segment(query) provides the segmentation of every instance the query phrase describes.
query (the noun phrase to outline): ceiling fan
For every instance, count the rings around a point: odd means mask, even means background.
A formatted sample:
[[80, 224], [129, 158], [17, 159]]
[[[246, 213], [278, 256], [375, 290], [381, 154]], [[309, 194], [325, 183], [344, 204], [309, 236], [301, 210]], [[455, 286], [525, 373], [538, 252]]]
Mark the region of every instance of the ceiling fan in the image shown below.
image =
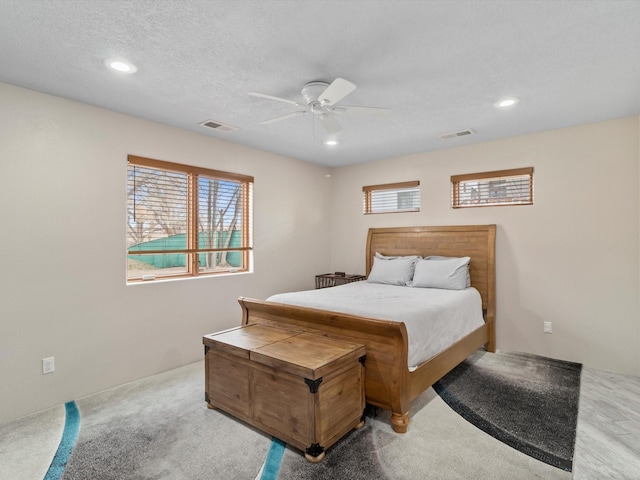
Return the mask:
[[374, 116], [387, 115], [391, 114], [391, 110], [385, 108], [339, 105], [335, 105], [356, 89], [356, 85], [342, 78], [337, 78], [330, 84], [320, 81], [309, 82], [301, 90], [305, 103], [256, 92], [249, 92], [249, 95], [294, 105], [303, 109], [294, 112], [282, 115], [260, 122], [262, 124], [270, 124], [311, 113], [316, 117], [321, 125], [328, 134], [336, 134], [343, 129], [334, 117], [334, 114], [341, 114]]

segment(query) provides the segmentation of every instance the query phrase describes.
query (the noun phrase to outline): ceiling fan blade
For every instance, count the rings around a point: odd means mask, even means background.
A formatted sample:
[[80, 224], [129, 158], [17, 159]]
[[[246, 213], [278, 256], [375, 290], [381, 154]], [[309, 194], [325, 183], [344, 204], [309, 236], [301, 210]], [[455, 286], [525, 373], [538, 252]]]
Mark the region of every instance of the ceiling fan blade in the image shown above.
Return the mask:
[[356, 89], [356, 85], [342, 78], [336, 78], [317, 99], [323, 105], [333, 105], [344, 98]]
[[249, 92], [248, 95], [266, 99], [281, 102], [295, 105], [301, 107], [305, 108], [308, 106], [306, 105], [301, 103], [286, 99], [265, 94], [256, 92]]
[[262, 124], [270, 124], [274, 123], [291, 118], [293, 118], [308, 113], [307, 109], [304, 111], [298, 111], [279, 116], [271, 119], [260, 122]]
[[338, 122], [330, 115], [326, 114], [320, 114], [322, 115], [317, 115], [320, 123], [327, 133], [334, 134], [340, 132], [342, 128]]
[[363, 115], [372, 116], [381, 116], [392, 115], [392, 110], [385, 108], [371, 107], [349, 106], [344, 106], [340, 105], [342, 106], [337, 106], [328, 108], [329, 111], [342, 114], [356, 115], [365, 116]]

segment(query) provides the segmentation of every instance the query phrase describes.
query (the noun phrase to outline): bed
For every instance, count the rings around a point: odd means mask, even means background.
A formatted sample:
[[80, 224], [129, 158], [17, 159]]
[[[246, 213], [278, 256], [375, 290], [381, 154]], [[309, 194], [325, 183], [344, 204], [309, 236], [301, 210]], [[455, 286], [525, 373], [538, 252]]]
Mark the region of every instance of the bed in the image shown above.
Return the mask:
[[406, 432], [409, 424], [409, 411], [411, 402], [425, 390], [483, 345], [488, 351], [495, 352], [495, 225], [477, 225], [473, 226], [438, 226], [371, 228], [368, 233], [366, 248], [366, 275], [370, 273], [377, 253], [387, 256], [419, 256], [470, 257], [469, 270], [471, 286], [479, 293], [484, 323], [463, 337], [417, 365], [409, 365], [409, 339], [406, 325], [401, 321], [383, 320], [363, 315], [240, 297], [239, 301], [243, 314], [242, 324], [257, 323], [315, 331], [332, 338], [343, 338], [366, 345], [365, 386], [367, 403], [391, 411], [392, 429], [400, 434]]

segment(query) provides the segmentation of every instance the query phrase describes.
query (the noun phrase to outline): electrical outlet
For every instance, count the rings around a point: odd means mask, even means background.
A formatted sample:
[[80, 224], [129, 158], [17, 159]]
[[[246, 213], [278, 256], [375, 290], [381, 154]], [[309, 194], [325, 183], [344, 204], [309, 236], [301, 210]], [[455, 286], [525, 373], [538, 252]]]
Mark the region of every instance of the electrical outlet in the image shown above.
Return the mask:
[[45, 374], [53, 373], [55, 370], [55, 361], [54, 357], [48, 357], [42, 359], [42, 373]]
[[548, 321], [545, 321], [544, 323], [543, 332], [546, 333], [551, 334], [552, 332], [552, 322]]

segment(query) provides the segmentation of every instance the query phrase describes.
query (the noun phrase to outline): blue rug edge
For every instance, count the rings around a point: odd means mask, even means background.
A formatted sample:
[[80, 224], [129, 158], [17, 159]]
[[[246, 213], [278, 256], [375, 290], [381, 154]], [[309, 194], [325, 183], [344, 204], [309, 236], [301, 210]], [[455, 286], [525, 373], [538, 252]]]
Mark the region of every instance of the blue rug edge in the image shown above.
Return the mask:
[[286, 445], [283, 441], [273, 437], [271, 445], [266, 458], [262, 474], [260, 480], [276, 480], [280, 469], [284, 452]]
[[79, 410], [75, 401], [65, 402], [65, 424], [62, 436], [59, 445], [47, 472], [43, 480], [59, 480], [62, 476], [73, 449], [76, 443], [80, 426], [80, 415]]

